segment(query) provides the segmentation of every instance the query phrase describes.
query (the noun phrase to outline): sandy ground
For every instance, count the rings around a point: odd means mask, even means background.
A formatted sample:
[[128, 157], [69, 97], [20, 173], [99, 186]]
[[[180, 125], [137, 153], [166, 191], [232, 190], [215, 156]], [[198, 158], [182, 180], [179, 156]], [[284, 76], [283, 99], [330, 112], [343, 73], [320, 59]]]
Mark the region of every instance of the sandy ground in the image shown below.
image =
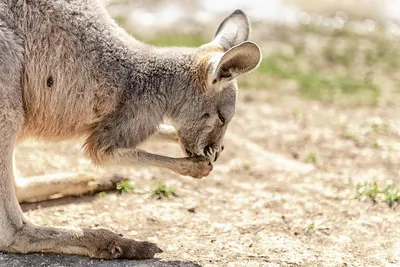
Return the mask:
[[[106, 228], [136, 239], [156, 242], [165, 252], [158, 255], [159, 259], [148, 261], [97, 261], [78, 257], [51, 255], [0, 255], [0, 266], [396, 266], [400, 265], [400, 216], [398, 208], [391, 209], [385, 204], [359, 200], [354, 197], [354, 184], [365, 181], [376, 181], [383, 184], [390, 180], [399, 186], [400, 118], [397, 107], [358, 108], [346, 109], [280, 95], [272, 91], [256, 92], [242, 90], [235, 119], [229, 127], [224, 152], [209, 177], [199, 180], [179, 176], [167, 170], [152, 168], [123, 168], [95, 169], [82, 154], [79, 141], [49, 143], [27, 142], [17, 150], [17, 167], [24, 176], [65, 171], [94, 171], [103, 176], [121, 175], [134, 181], [137, 193], [108, 193], [104, 196], [85, 196], [22, 205], [27, 215], [33, 222], [40, 225]], [[177, 197], [159, 199], [151, 198], [147, 192], [155, 182], [164, 182], [177, 189]], [[151, 147], [168, 155], [180, 155], [178, 146]], [[311, 152], [318, 161], [313, 165], [302, 163]], [[381, 123], [383, 131], [371, 126]], [[359, 138], [347, 138], [350, 132]]]

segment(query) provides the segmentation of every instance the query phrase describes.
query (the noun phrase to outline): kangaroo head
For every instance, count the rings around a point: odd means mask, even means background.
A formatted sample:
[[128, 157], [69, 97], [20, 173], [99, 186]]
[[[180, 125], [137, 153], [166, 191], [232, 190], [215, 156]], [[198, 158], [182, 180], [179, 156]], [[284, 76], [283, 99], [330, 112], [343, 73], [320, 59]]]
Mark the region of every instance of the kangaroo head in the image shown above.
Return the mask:
[[223, 139], [225, 132], [234, 115], [238, 88], [236, 78], [253, 70], [258, 66], [261, 60], [261, 50], [255, 43], [247, 41], [250, 30], [250, 24], [245, 14], [241, 10], [237, 10], [222, 22], [217, 31], [214, 40], [194, 50], [189, 56], [194, 59], [195, 71], [191, 74], [196, 77], [190, 79], [191, 95], [181, 103], [180, 111], [173, 119], [178, 130], [178, 135], [181, 147], [188, 156], [199, 155], [208, 157], [211, 161], [215, 161], [224, 148]]

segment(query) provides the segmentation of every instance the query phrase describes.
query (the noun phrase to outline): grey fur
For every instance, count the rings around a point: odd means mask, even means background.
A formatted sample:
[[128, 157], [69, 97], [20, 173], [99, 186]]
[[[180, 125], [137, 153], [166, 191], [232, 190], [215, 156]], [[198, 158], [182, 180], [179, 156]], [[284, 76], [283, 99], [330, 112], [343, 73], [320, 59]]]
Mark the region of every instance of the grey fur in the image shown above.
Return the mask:
[[[158, 48], [141, 43], [130, 36], [112, 20], [97, 0], [0, 0], [0, 250], [23, 253], [43, 251], [86, 255], [99, 258], [150, 258], [160, 251], [154, 244], [125, 239], [106, 230], [44, 228], [32, 225], [24, 217], [18, 204], [13, 185], [12, 160], [13, 148], [16, 143], [30, 137], [48, 140], [59, 140], [86, 136], [85, 147], [86, 154], [97, 164], [149, 165], [167, 168], [181, 174], [200, 178], [209, 174], [212, 169], [211, 161], [215, 161], [222, 150], [223, 137], [228, 124], [234, 115], [237, 91], [235, 77], [253, 70], [258, 66], [261, 56], [259, 46], [246, 41], [249, 33], [249, 23], [243, 12], [237, 11], [227, 18], [220, 27], [213, 41], [199, 48]], [[190, 157], [176, 159], [148, 153], [137, 147], [152, 136], [163, 136], [162, 130], [158, 133], [158, 127], [166, 120], [170, 121], [177, 130], [179, 143]]]

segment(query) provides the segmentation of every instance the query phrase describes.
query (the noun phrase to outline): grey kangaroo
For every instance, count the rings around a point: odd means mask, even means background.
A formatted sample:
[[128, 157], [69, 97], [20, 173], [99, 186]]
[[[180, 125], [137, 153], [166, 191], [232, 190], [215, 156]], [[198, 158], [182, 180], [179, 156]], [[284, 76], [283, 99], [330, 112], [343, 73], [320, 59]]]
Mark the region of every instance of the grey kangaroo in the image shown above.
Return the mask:
[[[95, 164], [132, 166], [137, 164], [167, 168], [179, 174], [199, 178], [207, 176], [212, 169], [212, 165], [223, 149], [223, 137], [229, 123], [234, 115], [237, 93], [236, 77], [254, 70], [261, 60], [261, 51], [255, 43], [247, 41], [250, 29], [248, 19], [242, 11], [238, 10], [225, 19], [219, 27], [214, 39], [209, 43], [197, 48], [159, 48], [141, 43], [126, 33], [107, 13], [102, 5], [96, 0], [0, 0], [0, 251], [18, 253], [45, 252], [74, 254], [107, 259], [121, 258], [134, 259], [147, 259], [162, 251], [155, 244], [127, 239], [107, 230], [97, 229], [73, 229], [35, 226], [25, 218], [18, 202], [18, 185], [14, 186], [13, 157], [14, 147], [27, 137], [53, 141], [81, 137], [85, 137], [84, 149], [87, 155]], [[187, 155], [182, 158], [172, 158], [149, 153], [138, 147], [150, 138], [175, 139]], [[159, 126], [167, 119], [175, 129], [176, 133]]]

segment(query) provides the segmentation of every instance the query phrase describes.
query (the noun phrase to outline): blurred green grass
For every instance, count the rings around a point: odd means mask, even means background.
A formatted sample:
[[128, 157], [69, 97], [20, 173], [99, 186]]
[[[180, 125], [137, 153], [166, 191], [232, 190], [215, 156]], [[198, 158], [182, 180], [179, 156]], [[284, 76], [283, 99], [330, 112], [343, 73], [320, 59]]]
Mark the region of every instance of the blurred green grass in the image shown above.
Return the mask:
[[[323, 69], [312, 68], [306, 71], [301, 69], [296, 63], [296, 58], [283, 55], [279, 53], [274, 53], [265, 57], [260, 65], [258, 72], [254, 75], [257, 79], [258, 83], [245, 86], [261, 89], [267, 86], [260, 77], [267, 76], [280, 80], [294, 80], [296, 83], [296, 90], [299, 95], [313, 100], [317, 100], [334, 103], [335, 102], [345, 104], [376, 104], [380, 95], [380, 91], [377, 85], [363, 79], [359, 79], [349, 76], [343, 75], [336, 73], [325, 73]], [[249, 82], [245, 80], [244, 83]]]
[[[347, 106], [372, 105], [391, 103], [391, 95], [400, 93], [400, 51], [393, 40], [381, 33], [361, 34], [353, 32], [346, 28], [331, 30], [312, 25], [295, 27], [267, 24], [256, 22], [253, 26], [253, 35], [251, 39], [260, 45], [263, 52], [263, 59], [258, 69], [252, 73], [238, 79], [241, 89], [270, 90], [285, 94], [289, 93], [308, 99], [320, 101]], [[210, 41], [213, 36], [199, 29], [187, 33], [176, 29], [163, 30], [153, 34], [132, 34], [137, 38], [149, 44], [160, 46], [199, 46]], [[119, 19], [119, 23], [124, 27], [123, 20]]]

